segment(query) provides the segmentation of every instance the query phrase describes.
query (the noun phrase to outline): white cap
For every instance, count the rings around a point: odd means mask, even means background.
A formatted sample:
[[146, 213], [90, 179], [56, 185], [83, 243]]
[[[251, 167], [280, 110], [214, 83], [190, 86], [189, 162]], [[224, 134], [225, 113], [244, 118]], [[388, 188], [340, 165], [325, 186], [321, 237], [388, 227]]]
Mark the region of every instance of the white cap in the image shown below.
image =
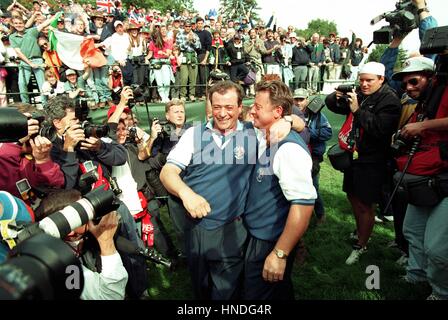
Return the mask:
[[374, 62], [368, 62], [362, 66], [359, 72], [359, 74], [372, 74], [382, 76], [386, 75], [385, 74], [385, 67], [382, 63]]
[[297, 34], [294, 32], [292, 32], [289, 34], [289, 38], [296, 38], [297, 40]]
[[119, 25], [123, 25], [123, 22], [119, 20], [118, 20], [114, 22], [114, 28], [115, 28]]

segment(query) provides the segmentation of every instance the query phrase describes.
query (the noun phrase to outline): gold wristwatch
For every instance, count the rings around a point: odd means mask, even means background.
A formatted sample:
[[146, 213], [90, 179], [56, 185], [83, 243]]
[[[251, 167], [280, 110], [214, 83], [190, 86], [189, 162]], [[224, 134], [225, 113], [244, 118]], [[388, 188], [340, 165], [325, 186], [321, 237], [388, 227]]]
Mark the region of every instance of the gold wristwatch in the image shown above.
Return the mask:
[[288, 256], [284, 251], [280, 249], [274, 248], [274, 251], [276, 255], [279, 259], [286, 259]]

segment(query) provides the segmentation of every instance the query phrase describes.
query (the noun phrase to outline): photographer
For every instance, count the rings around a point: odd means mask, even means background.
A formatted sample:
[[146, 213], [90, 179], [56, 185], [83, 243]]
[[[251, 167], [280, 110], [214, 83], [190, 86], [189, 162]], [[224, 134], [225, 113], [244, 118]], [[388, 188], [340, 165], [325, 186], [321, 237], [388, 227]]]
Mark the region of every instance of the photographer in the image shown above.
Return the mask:
[[28, 104], [19, 103], [15, 105], [21, 113], [29, 117], [28, 124], [28, 135], [20, 139], [18, 143], [0, 143], [0, 166], [3, 170], [0, 170], [0, 190], [5, 190], [18, 197], [22, 197], [21, 192], [15, 184], [22, 179], [27, 179], [30, 187], [45, 187], [62, 188], [64, 185], [64, 175], [58, 164], [52, 161], [50, 154], [53, 144], [46, 138], [38, 135], [40, 128], [38, 120], [31, 118], [31, 114], [36, 109]]
[[[400, 155], [396, 157], [399, 174], [406, 172], [401, 184], [407, 192], [408, 204], [404, 219], [403, 230], [404, 236], [409, 243], [409, 258], [407, 268], [406, 280], [411, 283], [429, 282], [432, 288], [432, 293], [427, 300], [448, 299], [448, 275], [446, 271], [448, 266], [448, 245], [446, 239], [448, 232], [448, 199], [447, 184], [448, 159], [447, 155], [448, 127], [448, 94], [446, 80], [446, 75], [434, 76], [432, 59], [423, 57], [416, 57], [406, 60], [404, 70], [393, 75], [393, 80], [400, 81], [408, 96], [417, 102], [416, 108], [400, 131], [394, 143], [404, 144]], [[423, 179], [423, 188], [422, 183], [414, 184], [408, 180], [414, 178]], [[434, 198], [434, 193], [438, 194], [436, 199], [429, 204], [428, 200]], [[437, 185], [430, 184], [430, 179], [435, 179]], [[440, 56], [442, 63], [446, 63], [446, 57]], [[420, 202], [423, 197], [425, 203]]]
[[108, 86], [112, 93], [112, 100], [114, 103], [118, 103], [120, 99], [120, 96], [116, 93], [118, 92], [122, 89], [124, 85], [121, 70], [118, 64], [114, 64], [110, 69], [109, 71]]
[[[109, 186], [110, 173], [113, 166], [123, 165], [127, 159], [127, 153], [125, 148], [113, 141], [108, 137], [99, 138], [94, 136], [86, 137], [85, 131], [81, 126], [75, 112], [75, 105], [73, 100], [65, 96], [58, 96], [48, 102], [47, 111], [47, 119], [55, 129], [57, 136], [51, 155], [54, 161], [60, 164], [62, 170], [65, 176], [65, 189], [80, 188], [79, 183], [80, 174], [86, 171], [85, 165], [87, 160], [92, 162], [98, 175], [97, 181], [94, 185], [100, 185], [104, 184]], [[131, 294], [138, 297], [145, 288], [143, 282], [146, 278], [144, 261], [138, 261], [131, 258], [125, 262], [125, 267], [131, 275], [129, 280], [131, 289]], [[123, 222], [121, 231], [132, 241], [142, 247], [137, 235], [135, 223], [127, 207], [123, 204], [116, 210], [120, 215]]]
[[[120, 104], [115, 108], [110, 109], [114, 111], [108, 113], [109, 118], [108, 122], [112, 125], [117, 125], [116, 132], [117, 138], [117, 142], [125, 147], [127, 151], [127, 162], [121, 166], [114, 166], [112, 169], [112, 175], [117, 178], [117, 182], [120, 188], [123, 192], [119, 197], [127, 206], [135, 219], [143, 218], [141, 222], [144, 225], [144, 212], [148, 212], [150, 216], [150, 220], [154, 228], [154, 247], [161, 253], [166, 256], [175, 256], [174, 246], [160, 219], [159, 209], [160, 205], [159, 201], [154, 197], [160, 193], [160, 187], [166, 193], [158, 177], [160, 170], [165, 163], [166, 155], [161, 154], [157, 156], [149, 158], [149, 154], [154, 141], [156, 140], [162, 129], [158, 121], [154, 121], [151, 128], [151, 135], [149, 136], [141, 129], [137, 127], [129, 127], [126, 120], [127, 114], [131, 111], [126, 106], [128, 98], [132, 98], [132, 92], [129, 87], [125, 87]], [[145, 199], [140, 202], [139, 197]]]
[[[98, 224], [94, 224], [92, 220], [86, 224], [75, 229], [66, 236], [64, 240], [72, 249], [77, 257], [81, 260], [84, 279], [84, 286], [80, 298], [83, 300], [123, 300], [125, 296], [125, 289], [128, 278], [128, 274], [124, 266], [121, 258], [114, 244], [114, 236], [118, 227], [119, 215], [115, 212], [111, 212], [102, 217]], [[80, 192], [76, 190], [60, 190], [49, 195], [42, 201], [41, 206], [37, 211], [41, 211], [40, 218], [42, 219], [55, 212], [59, 211], [82, 198]]]
[[[402, 128], [410, 118], [416, 107], [418, 101], [409, 94], [407, 94], [406, 89], [402, 87], [401, 81], [393, 79], [394, 67], [398, 58], [399, 47], [407, 34], [394, 35], [393, 39], [381, 57], [381, 61], [386, 67], [385, 75], [389, 83], [396, 91], [402, 99], [402, 109], [398, 129]], [[403, 234], [403, 224], [406, 212], [407, 205], [407, 201], [398, 195], [394, 197], [392, 204], [394, 219], [395, 243], [403, 253], [396, 263], [402, 264], [406, 263], [409, 255], [408, 244]], [[419, 36], [421, 41], [427, 30], [437, 27], [437, 21], [427, 10], [425, 0], [412, 0], [415, 7], [420, 11], [419, 16]], [[423, 64], [416, 72], [419, 73], [431, 74], [433, 70], [434, 64], [428, 60], [422, 59]], [[427, 56], [433, 60], [436, 56]]]
[[381, 199], [381, 191], [387, 177], [386, 164], [390, 156], [389, 147], [392, 135], [398, 123], [401, 106], [398, 98], [390, 87], [385, 82], [384, 74], [385, 66], [376, 62], [369, 62], [362, 67], [359, 73], [360, 87], [358, 91], [353, 90], [345, 93], [337, 91], [327, 96], [325, 102], [328, 108], [335, 113], [347, 115], [346, 121], [339, 132], [339, 144], [353, 159], [350, 166], [344, 170], [343, 190], [347, 193], [347, 197], [350, 202], [355, 215], [356, 223], [357, 243], [353, 246], [353, 250], [345, 263], [350, 265], [357, 262], [359, 258], [367, 249], [366, 245], [374, 227], [375, 219], [375, 206]]

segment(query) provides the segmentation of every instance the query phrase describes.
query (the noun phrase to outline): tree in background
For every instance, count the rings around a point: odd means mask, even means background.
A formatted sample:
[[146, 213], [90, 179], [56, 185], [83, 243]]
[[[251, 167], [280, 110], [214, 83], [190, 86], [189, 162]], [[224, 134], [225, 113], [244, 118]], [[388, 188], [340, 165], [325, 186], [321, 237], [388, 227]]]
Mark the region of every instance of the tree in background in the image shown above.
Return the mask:
[[306, 39], [310, 39], [313, 33], [318, 33], [319, 35], [323, 35], [327, 37], [331, 32], [338, 34], [337, 27], [336, 23], [332, 21], [328, 21], [324, 19], [314, 19], [309, 22], [307, 28], [303, 30], [301, 29], [296, 30], [296, 31], [299, 35], [304, 37]]
[[223, 16], [224, 20], [230, 19], [239, 20], [244, 17], [246, 18], [250, 17], [254, 22], [258, 20], [259, 17], [256, 11], [260, 9], [257, 4], [257, 0], [220, 0], [220, 6], [219, 13]]
[[[388, 46], [387, 44], [379, 44], [381, 45], [376, 45], [374, 49], [371, 52], [368, 59], [368, 62], [374, 61], [376, 62], [380, 62], [381, 57]], [[397, 61], [394, 67], [394, 70], [397, 71], [402, 69], [402, 66], [407, 57], [408, 56], [407, 51], [400, 47], [399, 46], [398, 58], [397, 56]]]

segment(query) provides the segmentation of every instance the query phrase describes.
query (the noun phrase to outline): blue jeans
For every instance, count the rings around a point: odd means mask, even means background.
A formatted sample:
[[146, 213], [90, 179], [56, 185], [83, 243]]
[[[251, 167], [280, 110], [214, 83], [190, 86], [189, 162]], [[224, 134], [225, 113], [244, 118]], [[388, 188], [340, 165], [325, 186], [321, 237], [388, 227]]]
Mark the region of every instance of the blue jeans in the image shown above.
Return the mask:
[[[32, 69], [28, 64], [22, 61], [19, 65], [19, 75], [18, 84], [20, 92], [21, 101], [25, 103], [29, 103], [28, 86], [29, 80], [30, 82], [31, 72], [33, 72], [36, 78], [40, 92], [42, 90], [42, 86], [45, 80], [44, 69], [40, 67]], [[43, 64], [43, 58], [35, 58], [29, 60], [34, 64], [39, 65], [39, 66]], [[42, 94], [42, 101], [44, 104], [44, 97]]]
[[448, 298], [448, 197], [445, 197], [439, 204], [433, 207], [419, 207], [409, 204], [407, 208], [403, 229], [404, 236], [409, 242], [409, 257], [407, 269], [407, 275], [411, 280], [420, 281], [428, 281], [436, 295], [444, 298]]
[[99, 100], [99, 102], [107, 102], [112, 99], [111, 98], [111, 94], [108, 85], [109, 66], [105, 64], [105, 66], [97, 68], [93, 68], [92, 70], [95, 84]]

